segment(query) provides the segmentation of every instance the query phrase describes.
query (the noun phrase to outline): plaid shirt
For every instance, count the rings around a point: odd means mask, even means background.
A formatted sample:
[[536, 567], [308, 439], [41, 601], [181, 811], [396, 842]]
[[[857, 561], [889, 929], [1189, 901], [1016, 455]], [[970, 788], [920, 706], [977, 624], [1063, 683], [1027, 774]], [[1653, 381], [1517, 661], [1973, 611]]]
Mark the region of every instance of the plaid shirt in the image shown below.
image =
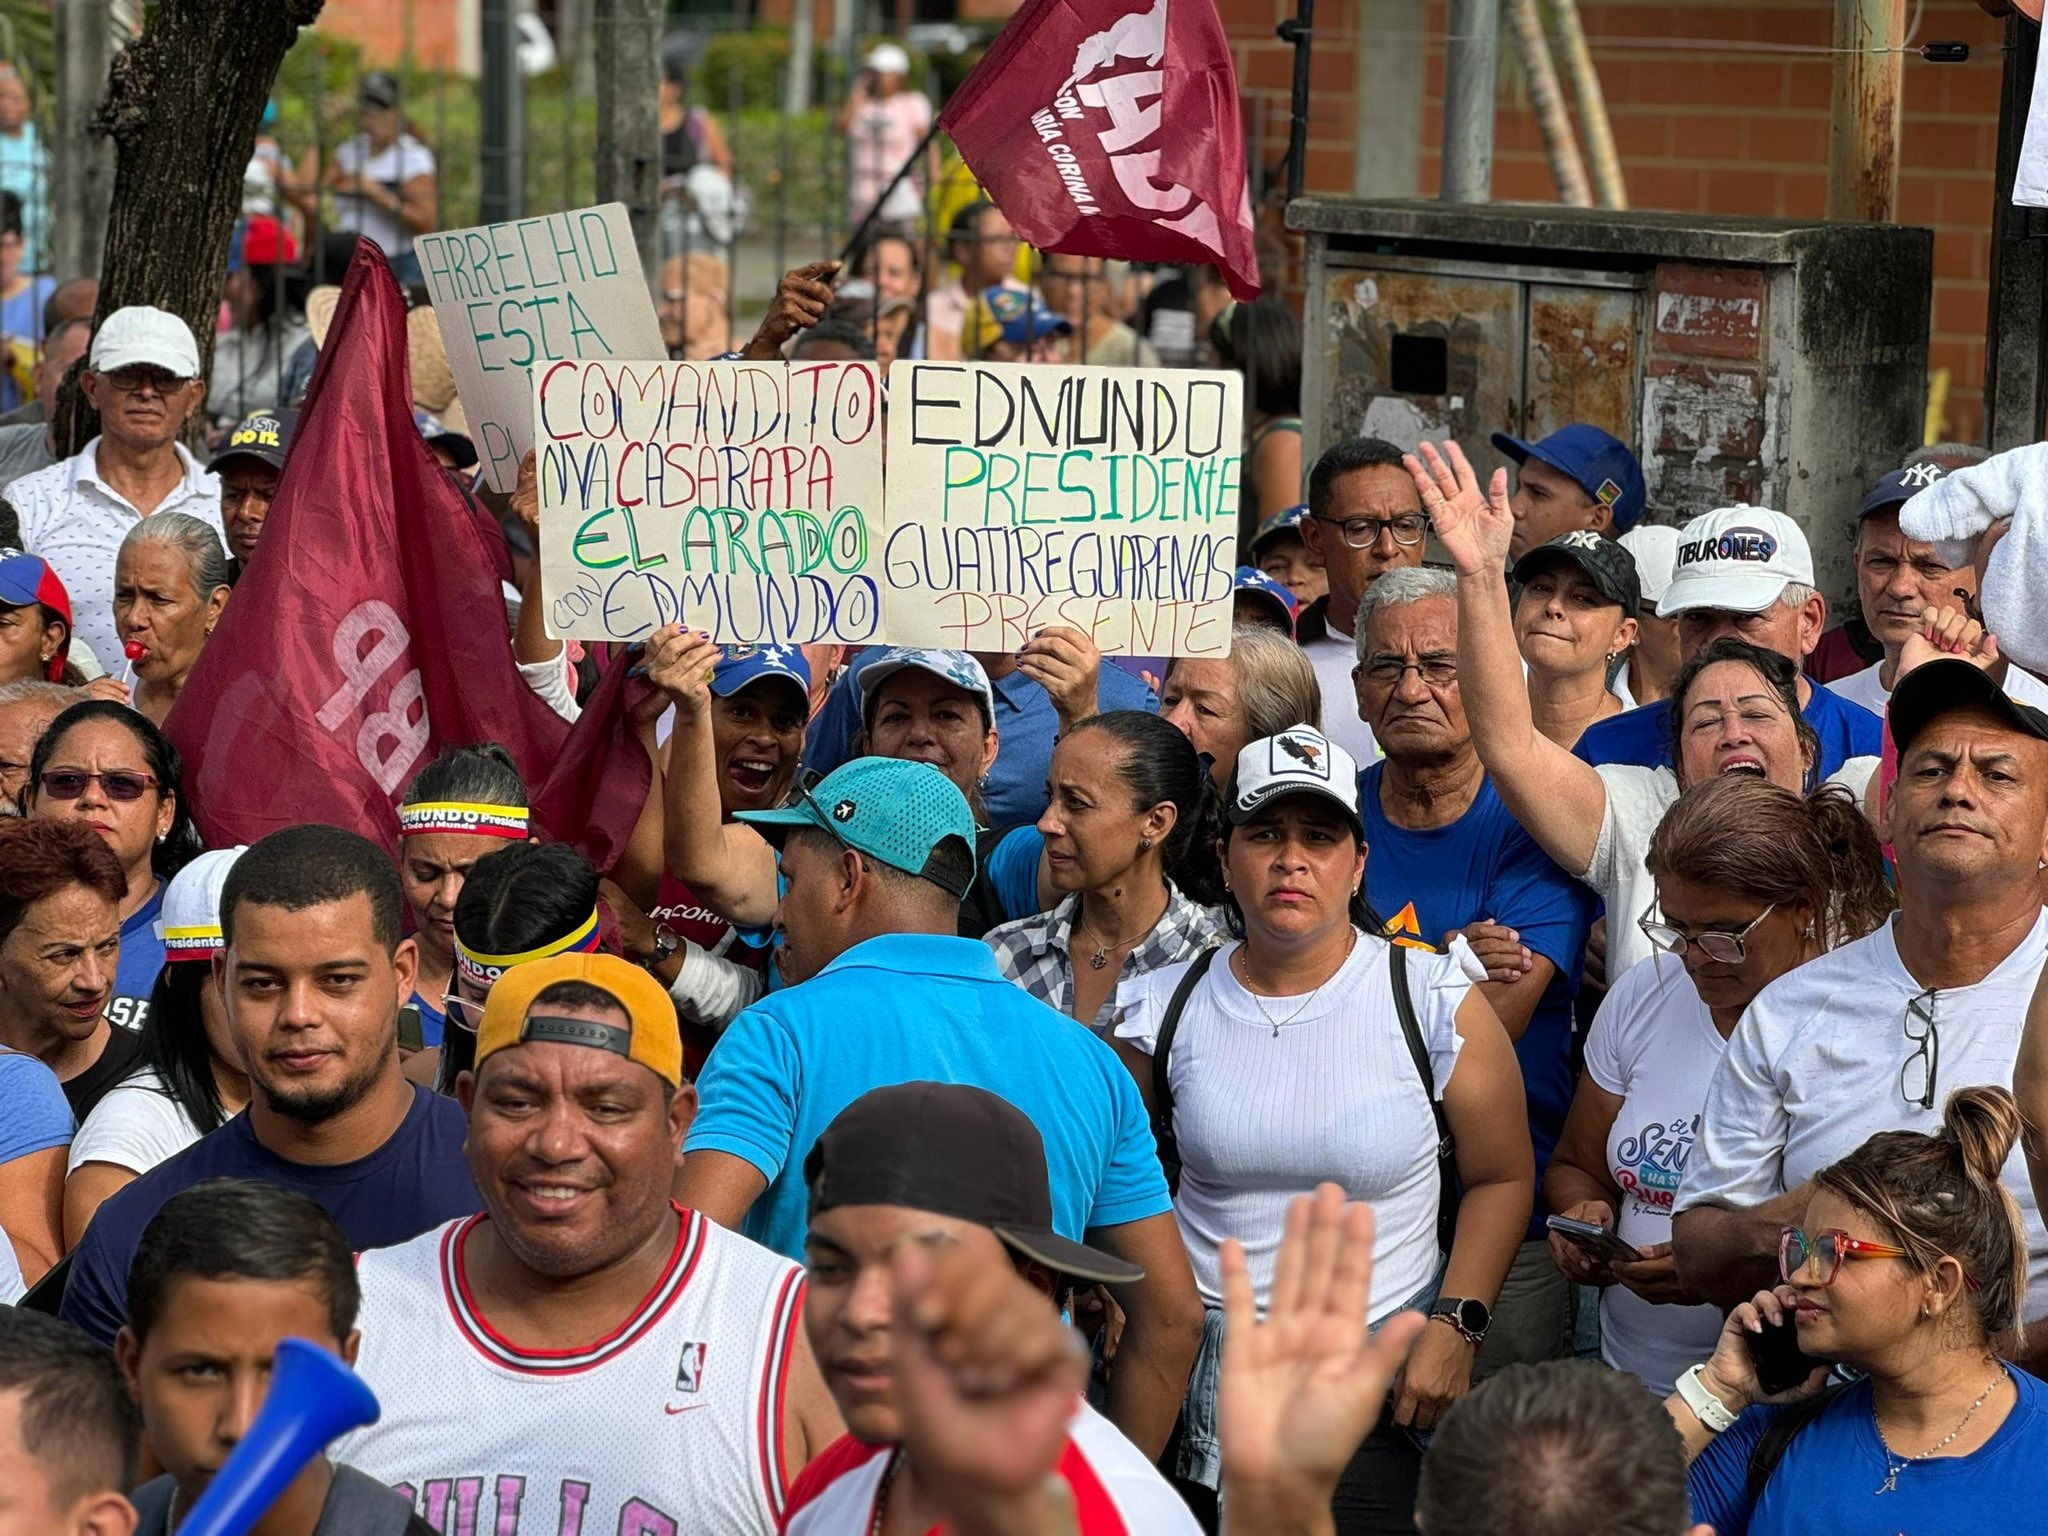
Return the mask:
[[[1001, 973], [1061, 1013], [1068, 1012], [1072, 1004], [1074, 963], [1069, 944], [1081, 897], [1076, 893], [1048, 911], [995, 927], [985, 935]], [[1117, 983], [1189, 959], [1229, 938], [1219, 909], [1198, 905], [1187, 898], [1168, 880], [1168, 904], [1160, 921], [1125, 957], [1117, 974]], [[1117, 987], [1113, 986], [1090, 1026], [1100, 1032], [1107, 1029], [1115, 1016]]]

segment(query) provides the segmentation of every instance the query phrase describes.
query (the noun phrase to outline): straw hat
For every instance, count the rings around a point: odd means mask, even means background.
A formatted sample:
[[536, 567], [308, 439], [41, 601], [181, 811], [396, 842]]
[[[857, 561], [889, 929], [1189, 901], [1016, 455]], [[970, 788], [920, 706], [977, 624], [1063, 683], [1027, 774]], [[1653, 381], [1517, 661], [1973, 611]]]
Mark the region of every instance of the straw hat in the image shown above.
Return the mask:
[[[426, 304], [407, 312], [407, 348], [413, 400], [415, 404], [445, 418], [456, 397], [456, 386], [435, 312]], [[308, 293], [304, 307], [307, 324], [316, 348], [323, 348], [331, 328], [341, 293], [339, 285], [318, 285]]]

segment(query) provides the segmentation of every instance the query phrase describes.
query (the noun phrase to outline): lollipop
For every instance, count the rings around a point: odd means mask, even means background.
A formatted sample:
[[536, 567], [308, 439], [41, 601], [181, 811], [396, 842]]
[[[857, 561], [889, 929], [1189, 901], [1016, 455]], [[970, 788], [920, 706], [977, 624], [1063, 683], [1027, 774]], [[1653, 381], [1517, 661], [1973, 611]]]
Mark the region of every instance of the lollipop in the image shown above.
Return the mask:
[[128, 664], [124, 672], [124, 681], [132, 680], [134, 665], [147, 654], [147, 648], [139, 641], [131, 639], [125, 642], [123, 649]]

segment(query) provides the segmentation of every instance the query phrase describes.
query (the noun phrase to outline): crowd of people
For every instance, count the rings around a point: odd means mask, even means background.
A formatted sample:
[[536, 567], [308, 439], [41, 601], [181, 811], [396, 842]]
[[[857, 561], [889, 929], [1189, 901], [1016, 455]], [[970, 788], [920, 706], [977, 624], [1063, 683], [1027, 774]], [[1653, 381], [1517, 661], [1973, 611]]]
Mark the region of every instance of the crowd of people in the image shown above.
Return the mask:
[[[695, 252], [663, 268], [657, 312], [674, 355], [1220, 365], [1246, 378], [1239, 559], [1226, 657], [1108, 658], [1078, 629], [1044, 628], [1015, 653], [718, 642], [670, 623], [629, 659], [650, 693], [627, 720], [652, 773], [639, 824], [603, 866], [540, 830], [534, 785], [496, 742], [443, 743], [392, 795], [390, 845], [317, 821], [208, 849], [171, 722], [215, 629], [271, 546], [278, 485], [322, 472], [292, 452], [305, 385], [334, 325], [287, 216], [253, 213], [238, 228], [211, 370], [185, 321], [147, 305], [101, 310], [94, 284], [16, 285], [24, 213], [0, 186], [0, 303], [32, 308], [41, 340], [0, 448], [0, 1441], [0, 1535], [175, 1533], [256, 1423], [281, 1340], [309, 1340], [353, 1366], [382, 1408], [301, 1469], [257, 1528], [266, 1536], [571, 1531], [1011, 1536], [1175, 1532], [1601, 1536], [1924, 1530], [2041, 1528], [2025, 1480], [2048, 1443], [2034, 1323], [2048, 1313], [2047, 685], [2026, 631], [2001, 634], [2040, 534], [2012, 459], [1950, 444], [1910, 452], [1826, 527], [1849, 529], [1859, 612], [1831, 614], [1807, 528], [1765, 507], [1657, 509], [1622, 422], [1495, 438], [1487, 473], [1459, 445], [1344, 438], [1303, 459], [1300, 321], [1277, 299], [1232, 305], [1218, 277], [1029, 251], [986, 197], [920, 239], [923, 166], [896, 177], [931, 117], [885, 45], [843, 112], [870, 234], [850, 261], [798, 267], [737, 351]], [[525, 688], [572, 723], [600, 684], [596, 660], [544, 633], [533, 459], [507, 498], [486, 492], [430, 311], [407, 331], [417, 428], [445, 474], [497, 517], [513, 557], [501, 630]], [[432, 172], [388, 76], [362, 81], [363, 132], [322, 167], [276, 166], [279, 194], [343, 200], [400, 276], [432, 214]], [[709, 222], [731, 153], [672, 75], [662, 97], [665, 166]], [[73, 371], [99, 432], [60, 459], [52, 403]]]

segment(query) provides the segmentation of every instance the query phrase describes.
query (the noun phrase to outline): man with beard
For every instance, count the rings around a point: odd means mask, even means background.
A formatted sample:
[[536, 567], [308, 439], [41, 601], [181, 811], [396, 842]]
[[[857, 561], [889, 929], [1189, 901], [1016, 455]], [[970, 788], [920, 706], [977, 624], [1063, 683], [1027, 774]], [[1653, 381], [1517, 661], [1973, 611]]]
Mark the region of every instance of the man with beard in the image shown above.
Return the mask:
[[382, 1417], [336, 1442], [335, 1457], [416, 1497], [419, 1512], [438, 1527], [525, 1536], [577, 1531], [768, 1536], [782, 1527], [786, 1491], [799, 1470], [840, 1432], [840, 1421], [801, 1335], [804, 1276], [798, 1266], [669, 1199], [678, 1149], [696, 1105], [684, 1078], [676, 1011], [658, 980], [615, 955], [566, 953], [515, 965], [493, 984], [476, 1039], [474, 1071], [462, 1073], [456, 1091], [469, 1116], [468, 1151], [486, 1211], [360, 1260], [362, 1346], [354, 1364], [382, 1402]]
[[396, 1243], [478, 1208], [480, 1202], [462, 1150], [465, 1123], [458, 1105], [402, 1078], [397, 1047], [397, 1009], [411, 991], [418, 959], [415, 944], [401, 935], [401, 889], [390, 860], [373, 842], [336, 828], [310, 824], [274, 833], [253, 845], [234, 866], [221, 896], [224, 951], [214, 963], [226, 997], [230, 1036], [249, 1073], [252, 1095], [247, 1111], [125, 1187], [101, 1206], [77, 1248], [61, 1315], [108, 1344], [127, 1321], [126, 1277], [144, 1228], [169, 1197], [206, 1179], [261, 1179], [297, 1189], [328, 1210], [356, 1250]]

